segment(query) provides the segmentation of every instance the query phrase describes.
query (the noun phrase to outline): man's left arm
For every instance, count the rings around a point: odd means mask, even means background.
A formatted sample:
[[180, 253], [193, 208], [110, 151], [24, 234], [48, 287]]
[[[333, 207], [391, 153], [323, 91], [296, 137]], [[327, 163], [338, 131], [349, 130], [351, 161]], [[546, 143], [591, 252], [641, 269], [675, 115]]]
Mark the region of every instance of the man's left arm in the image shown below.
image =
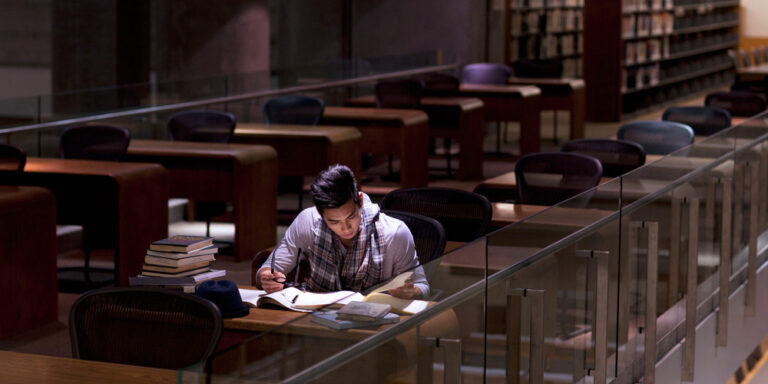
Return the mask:
[[430, 290], [429, 285], [416, 253], [415, 244], [411, 233], [405, 224], [399, 225], [389, 245], [387, 252], [388, 257], [393, 257], [393, 275], [397, 275], [406, 271], [413, 270], [412, 283], [412, 287], [408, 285], [392, 291], [390, 291], [394, 296], [413, 299], [420, 298], [425, 298], [429, 296]]

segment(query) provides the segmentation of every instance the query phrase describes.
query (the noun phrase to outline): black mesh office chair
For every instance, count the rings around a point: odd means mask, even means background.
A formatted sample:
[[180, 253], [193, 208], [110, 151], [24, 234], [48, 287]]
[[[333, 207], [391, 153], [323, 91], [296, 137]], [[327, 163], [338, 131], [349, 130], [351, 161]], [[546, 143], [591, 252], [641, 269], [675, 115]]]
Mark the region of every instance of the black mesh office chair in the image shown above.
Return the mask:
[[442, 255], [444, 251], [446, 242], [446, 236], [445, 231], [440, 223], [435, 219], [422, 215], [410, 212], [391, 210], [381, 210], [387, 215], [396, 218], [404, 222], [409, 229], [413, 237], [420, 263], [424, 265]]
[[748, 52], [744, 49], [739, 49], [738, 53], [739, 53], [741, 67], [743, 68], [747, 68], [751, 66], [752, 64], [751, 59]]
[[422, 83], [424, 96], [457, 96], [460, 84], [460, 80], [455, 76], [443, 73], [430, 73], [428, 74], [420, 75], [413, 78]]
[[285, 95], [271, 98], [265, 102], [263, 109], [264, 119], [267, 124], [288, 124], [311, 125], [317, 125], [322, 117], [324, 109], [324, 102], [320, 99], [312, 97], [300, 95]]
[[515, 175], [519, 197], [518, 202], [524, 204], [553, 205], [586, 191], [598, 185], [603, 171], [600, 161], [593, 157], [577, 153], [557, 152], [550, 153], [533, 153], [525, 155], [519, 159], [515, 165]]
[[492, 216], [492, 207], [486, 197], [476, 193], [448, 188], [425, 187], [421, 188], [408, 188], [400, 189], [387, 193], [381, 201], [379, 206], [384, 210], [393, 210], [414, 213], [430, 217], [438, 221], [443, 227], [448, 241], [468, 242], [484, 235]]
[[696, 135], [707, 136], [727, 128], [731, 126], [731, 116], [728, 111], [718, 107], [698, 106], [682, 106], [680, 107], [670, 107], [662, 114], [662, 120], [672, 121], [682, 123], [691, 127]]
[[[122, 159], [130, 142], [130, 132], [125, 128], [106, 125], [73, 126], [65, 129], [60, 138], [60, 154], [62, 158], [100, 160], [105, 161], [118, 161]], [[60, 292], [78, 293], [104, 286], [115, 284], [115, 270], [111, 268], [96, 268], [91, 266], [91, 252], [98, 247], [94, 244], [100, 240], [94, 238], [86, 229], [83, 233], [82, 249], [84, 256], [84, 266], [58, 267], [58, 288]]]
[[130, 140], [130, 133], [127, 129], [120, 127], [105, 125], [88, 125], [70, 127], [64, 130], [60, 138], [60, 154], [61, 158], [78, 159], [102, 160], [109, 161], [120, 161], [123, 157], [128, 147]]
[[[236, 126], [236, 119], [233, 114], [221, 111], [207, 110], [191, 110], [176, 113], [170, 116], [167, 123], [168, 136], [171, 141], [184, 141], [226, 143], [230, 141]], [[206, 236], [210, 236], [210, 227], [213, 217], [225, 214], [227, 210], [227, 203], [220, 201], [194, 201], [194, 218], [206, 221]]]
[[[563, 73], [563, 65], [560, 60], [550, 59], [520, 59], [513, 64], [514, 76], [522, 78], [561, 78]], [[557, 110], [553, 110], [553, 138], [555, 143], [558, 143], [557, 128]], [[549, 94], [554, 93], [548, 89], [545, 91]]]
[[221, 143], [225, 143], [229, 142], [236, 126], [236, 120], [235, 116], [228, 112], [209, 110], [193, 110], [179, 112], [170, 116], [167, 123], [168, 133], [169, 140], [176, 141], [215, 142]]
[[766, 98], [764, 94], [747, 91], [731, 91], [729, 92], [717, 92], [708, 94], [705, 99], [705, 106], [718, 107], [727, 110], [733, 116], [750, 117], [766, 110]]
[[26, 163], [26, 153], [22, 148], [9, 144], [0, 144], [0, 169], [6, 169], [11, 170], [15, 169], [19, 171], [23, 171]]
[[602, 166], [602, 175], [605, 177], [618, 177], [644, 164], [646, 159], [645, 151], [641, 145], [630, 141], [605, 139], [577, 139], [565, 143], [561, 148], [561, 152], [574, 152], [590, 156], [598, 159]]
[[759, 65], [763, 63], [762, 55], [761, 54], [757, 47], [752, 47], [750, 50], [753, 61], [755, 65]]
[[209, 301], [190, 294], [154, 287], [121, 287], [95, 290], [83, 294], [72, 305], [69, 316], [70, 337], [73, 358], [169, 369], [178, 369], [207, 360], [214, 352], [220, 339], [222, 330], [222, 316], [216, 305]]
[[[490, 84], [503, 85], [507, 84], [512, 71], [508, 66], [502, 64], [490, 63], [473, 63], [464, 67], [462, 71], [462, 82], [470, 84]], [[500, 157], [502, 155], [501, 148], [501, 121], [496, 121], [496, 134], [497, 138], [496, 145], [496, 155]], [[506, 133], [506, 125], [505, 130]]]
[[[268, 124], [317, 125], [322, 118], [325, 106], [323, 100], [313, 97], [301, 95], [285, 95], [268, 99], [264, 105], [263, 110], [264, 121]], [[298, 211], [303, 210], [303, 177], [299, 176], [296, 177], [280, 176], [278, 185], [281, 192], [288, 191], [295, 191], [298, 197]]]
[[621, 140], [626, 140], [638, 143], [642, 146], [646, 154], [653, 154], [666, 155], [693, 143], [694, 135], [692, 128], [687, 125], [670, 121], [637, 121], [624, 124], [617, 130], [617, 138]]

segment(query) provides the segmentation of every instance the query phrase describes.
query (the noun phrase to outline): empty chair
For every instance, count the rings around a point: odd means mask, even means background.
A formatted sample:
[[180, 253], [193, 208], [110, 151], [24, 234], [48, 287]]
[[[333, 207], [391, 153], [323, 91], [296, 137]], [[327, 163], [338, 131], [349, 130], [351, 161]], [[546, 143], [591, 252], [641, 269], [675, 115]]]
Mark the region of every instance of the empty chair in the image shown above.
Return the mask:
[[[552, 59], [520, 59], [513, 64], [514, 74], [516, 77], [527, 78], [558, 78], [562, 77], [563, 69], [563, 65], [561, 61]], [[558, 140], [557, 129], [558, 122], [556, 108], [553, 112], [553, 137], [556, 144]], [[542, 86], [542, 90], [549, 94], [554, 94], [563, 92], [558, 88], [548, 89]], [[567, 92], [562, 96], [567, 96]]]
[[562, 77], [563, 69], [563, 64], [559, 60], [547, 59], [518, 59], [513, 65], [514, 74], [516, 77], [531, 78], [558, 78]]
[[596, 158], [600, 161], [602, 168], [602, 175], [605, 177], [618, 177], [644, 164], [646, 159], [645, 152], [642, 146], [634, 142], [622, 140], [600, 139], [577, 139], [566, 143], [561, 147], [561, 152], [574, 152], [590, 156]]
[[314, 125], [318, 124], [323, 114], [325, 103], [320, 99], [314, 97], [299, 95], [286, 95], [271, 98], [265, 102], [263, 109], [264, 119], [267, 124], [285, 124]]
[[693, 143], [694, 135], [692, 128], [685, 124], [669, 121], [639, 121], [625, 124], [620, 127], [617, 133], [617, 139], [626, 140], [638, 143], [642, 146], [646, 154], [655, 154], [664, 155], [668, 154]]
[[519, 198], [517, 202], [525, 204], [553, 205], [586, 191], [598, 185], [603, 171], [600, 161], [593, 157], [577, 153], [557, 152], [548, 153], [540, 152], [525, 155], [519, 159], [515, 165], [515, 174]]
[[413, 236], [419, 261], [423, 266], [430, 261], [437, 258], [443, 254], [446, 241], [446, 236], [445, 231], [440, 223], [435, 219], [422, 215], [411, 212], [392, 210], [383, 210], [382, 212], [389, 216], [396, 218], [404, 222]]
[[445, 228], [446, 240], [465, 242], [471, 241], [483, 235], [492, 217], [492, 209], [487, 197], [471, 192], [449, 188], [425, 187], [423, 188], [408, 188], [400, 189], [387, 193], [380, 203], [380, 209], [410, 212], [430, 217], [438, 221]]
[[[462, 71], [462, 82], [470, 84], [478, 84], [503, 85], [507, 84], [512, 71], [507, 65], [492, 63], [473, 63], [465, 66]], [[501, 156], [501, 126], [499, 121], [497, 121], [496, 128], [496, 152], [497, 156]], [[506, 133], [506, 125], [505, 130]]]
[[728, 49], [727, 53], [735, 69], [739, 69], [742, 67], [740, 58], [739, 57], [737, 53], [732, 49]]
[[752, 47], [750, 50], [754, 64], [759, 65], [763, 63], [762, 55], [761, 54], [757, 47]]
[[760, 53], [762, 58], [762, 62], [767, 63], [768, 63], [768, 47], [764, 46], [766, 45], [761, 45], [759, 48]]
[[[120, 161], [124, 155], [130, 142], [130, 132], [124, 128], [105, 125], [88, 125], [67, 128], [62, 134], [60, 140], [60, 154], [63, 158], [111, 161]], [[71, 292], [78, 293], [115, 283], [115, 270], [111, 268], [95, 268], [90, 265], [91, 252], [97, 247], [93, 244], [99, 241], [87, 232], [83, 232], [84, 241], [82, 249], [84, 256], [84, 266], [58, 267], [58, 288], [60, 292]]]
[[764, 95], [758, 93], [746, 91], [731, 91], [727, 92], [717, 92], [708, 94], [705, 99], [705, 105], [708, 106], [721, 108], [727, 110], [732, 116], [749, 117], [762, 112], [766, 110], [766, 99]]
[[465, 66], [462, 71], [462, 82], [473, 84], [507, 84], [509, 78], [511, 74], [511, 70], [507, 65], [492, 63], [474, 63]]
[[[209, 110], [192, 110], [175, 113], [169, 117], [167, 125], [169, 138], [173, 141], [185, 141], [204, 142], [225, 143], [229, 142], [234, 132], [236, 121], [235, 116], [228, 112]], [[227, 210], [227, 203], [222, 201], [194, 201], [194, 211], [195, 217], [206, 222], [206, 236], [210, 236], [210, 224], [213, 217], [225, 214]]]
[[457, 95], [460, 84], [460, 80], [455, 76], [449, 74], [439, 73], [431, 73], [417, 76], [414, 78], [422, 83], [424, 96], [453, 96]]
[[125, 128], [106, 125], [89, 125], [85, 126], [76, 126], [65, 129], [60, 138], [60, 154], [61, 158], [100, 160], [113, 161], [120, 161], [124, 155], [130, 142], [130, 132]]
[[22, 148], [9, 144], [0, 144], [0, 169], [23, 171], [26, 163], [26, 153]]
[[740, 63], [742, 68], [746, 68], [751, 66], [752, 64], [750, 56], [748, 52], [744, 49], [739, 49]]
[[186, 141], [228, 143], [235, 129], [236, 120], [233, 114], [222, 111], [206, 110], [192, 110], [179, 112], [170, 116], [167, 123], [168, 133], [169, 139], [176, 141]]
[[189, 294], [153, 287], [123, 287], [96, 290], [85, 293], [73, 303], [69, 316], [70, 337], [73, 358], [169, 369], [178, 369], [207, 360], [216, 349], [222, 332], [222, 316], [216, 305], [209, 301]]
[[420, 81], [412, 79], [399, 79], [395, 80], [385, 80], [377, 82], [374, 91], [377, 108], [395, 108], [410, 109], [418, 107], [423, 96], [423, 87]]
[[682, 123], [691, 127], [696, 135], [707, 136], [727, 128], [731, 126], [731, 116], [728, 111], [718, 107], [698, 106], [683, 106], [681, 107], [670, 107], [662, 114], [662, 120], [672, 121]]

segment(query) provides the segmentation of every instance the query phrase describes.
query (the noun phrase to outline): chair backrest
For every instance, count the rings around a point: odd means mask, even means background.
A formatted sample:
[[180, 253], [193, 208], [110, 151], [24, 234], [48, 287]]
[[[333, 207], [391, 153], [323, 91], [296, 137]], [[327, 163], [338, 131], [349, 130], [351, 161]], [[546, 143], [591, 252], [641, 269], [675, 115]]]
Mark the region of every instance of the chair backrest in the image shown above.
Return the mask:
[[761, 52], [762, 60], [763, 62], [767, 62], [768, 64], [768, 47], [764, 46], [766, 45], [761, 45], [759, 48], [760, 54]]
[[763, 60], [760, 52], [757, 47], [752, 47], [750, 50], [752, 56], [753, 62], [754, 60], [755, 65], [759, 65], [763, 63]]
[[443, 226], [435, 219], [422, 215], [410, 212], [391, 210], [381, 211], [387, 215], [403, 221], [409, 229], [413, 237], [420, 264], [424, 265], [433, 260], [441, 256], [444, 252], [446, 241], [446, 235]]
[[561, 61], [552, 59], [518, 59], [513, 65], [514, 74], [516, 77], [531, 78], [558, 78], [562, 77], [563, 69], [563, 65]]
[[557, 152], [540, 152], [525, 155], [519, 159], [515, 165], [515, 174], [519, 198], [519, 202], [525, 204], [553, 205], [590, 189], [598, 185], [603, 172], [601, 162], [593, 157], [577, 153]]
[[185, 141], [228, 143], [235, 129], [236, 119], [233, 114], [221, 111], [207, 110], [191, 110], [175, 113], [169, 117], [167, 125], [169, 139], [175, 141]]
[[623, 140], [635, 142], [641, 145], [647, 154], [655, 154], [664, 155], [668, 154], [693, 143], [694, 137], [694, 132], [690, 126], [680, 123], [669, 121], [638, 121], [624, 124], [620, 127], [617, 133], [617, 138]]
[[727, 52], [730, 59], [735, 69], [739, 69], [742, 67], [741, 62], [735, 50], [731, 49], [730, 48]]
[[23, 171], [26, 163], [26, 153], [22, 148], [9, 144], [0, 144], [0, 169]]
[[423, 92], [424, 96], [453, 96], [457, 95], [460, 84], [460, 80], [455, 76], [449, 74], [439, 73], [432, 73], [416, 76], [414, 79], [421, 81], [423, 88]]
[[130, 140], [130, 132], [125, 128], [106, 125], [88, 125], [86, 126], [76, 126], [65, 129], [60, 138], [60, 156], [63, 158], [120, 161], [124, 155], [128, 147]]
[[490, 203], [486, 197], [472, 192], [449, 188], [427, 187], [420, 188], [407, 188], [395, 190], [386, 194], [380, 203], [381, 209], [410, 212], [430, 217], [438, 221], [444, 227], [447, 241], [456, 241], [467, 242], [484, 235], [492, 216], [492, 209]]
[[287, 124], [310, 125], [317, 125], [322, 118], [325, 106], [323, 100], [314, 97], [299, 95], [286, 95], [271, 98], [266, 101], [263, 108], [264, 121], [268, 124]]
[[420, 81], [412, 79], [397, 79], [393, 80], [385, 80], [377, 82], [374, 90], [377, 108], [393, 108], [412, 109], [418, 107], [423, 96], [423, 87]]
[[743, 68], [750, 67], [752, 64], [749, 54], [745, 49], [739, 49], [739, 55], [741, 58], [741, 64]]
[[727, 110], [733, 116], [749, 117], [765, 111], [767, 106], [765, 95], [748, 91], [734, 90], [736, 91], [710, 93], [705, 97], [705, 106], [718, 107]]
[[169, 369], [179, 369], [208, 359], [216, 349], [222, 333], [222, 316], [216, 305], [209, 301], [189, 294], [155, 287], [112, 287], [87, 292], [78, 298], [71, 307], [69, 318], [70, 337], [73, 357], [82, 359]]
[[511, 69], [506, 65], [494, 63], [474, 63], [465, 66], [462, 71], [462, 80], [464, 83], [485, 84], [498, 84], [500, 85], [507, 84], [509, 78], [511, 74]]
[[718, 107], [698, 106], [681, 106], [679, 107], [670, 107], [662, 114], [662, 120], [672, 121], [682, 123], [691, 127], [696, 135], [707, 136], [727, 128], [731, 126], [731, 114], [726, 110]]
[[616, 177], [624, 174], [644, 164], [646, 157], [645, 152], [642, 146], [634, 142], [622, 140], [600, 139], [577, 139], [565, 143], [561, 148], [561, 152], [574, 152], [594, 157], [598, 159], [602, 166], [602, 175], [606, 177]]

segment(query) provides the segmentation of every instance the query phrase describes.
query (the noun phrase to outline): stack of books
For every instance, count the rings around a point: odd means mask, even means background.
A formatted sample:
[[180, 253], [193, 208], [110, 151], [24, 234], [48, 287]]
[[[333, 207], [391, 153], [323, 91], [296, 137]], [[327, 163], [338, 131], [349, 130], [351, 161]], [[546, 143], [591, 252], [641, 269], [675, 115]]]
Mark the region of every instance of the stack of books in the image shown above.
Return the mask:
[[195, 286], [206, 280], [226, 275], [224, 270], [212, 270], [211, 265], [215, 259], [217, 249], [213, 244], [213, 238], [209, 237], [177, 235], [150, 243], [140, 276], [129, 278], [130, 285], [153, 285], [181, 289], [187, 292], [194, 292]]

